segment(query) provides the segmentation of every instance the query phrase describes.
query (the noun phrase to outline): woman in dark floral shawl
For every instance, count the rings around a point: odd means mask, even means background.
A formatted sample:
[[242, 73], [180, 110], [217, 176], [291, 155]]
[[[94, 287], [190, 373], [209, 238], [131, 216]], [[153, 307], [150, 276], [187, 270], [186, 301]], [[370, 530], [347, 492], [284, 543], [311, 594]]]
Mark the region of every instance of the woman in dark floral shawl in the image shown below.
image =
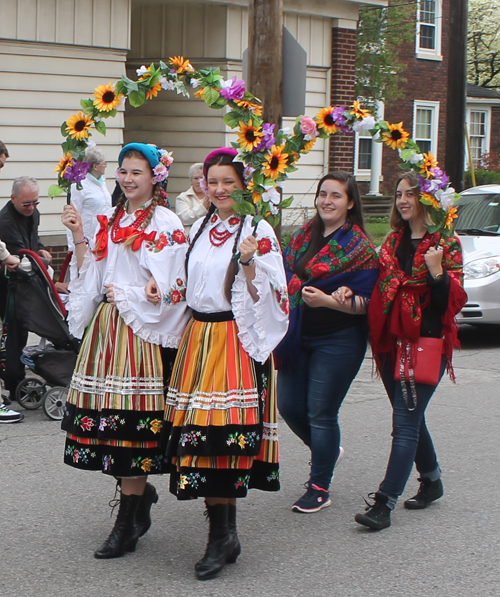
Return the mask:
[[[368, 312], [371, 346], [380, 373], [393, 408], [392, 448], [385, 476], [366, 512], [355, 516], [355, 521], [376, 531], [391, 525], [391, 513], [404, 490], [414, 463], [420, 475], [420, 488], [416, 495], [403, 503], [406, 509], [423, 509], [443, 495], [441, 472], [432, 440], [426, 425], [425, 411], [437, 385], [418, 383], [412, 378], [415, 341], [421, 337], [443, 339], [440, 379], [447, 367], [453, 380], [452, 349], [459, 346], [455, 317], [466, 302], [466, 294], [462, 287], [462, 254], [459, 241], [456, 237], [444, 238], [439, 233], [429, 234], [426, 229], [426, 214], [419, 198], [418, 180], [413, 172], [407, 172], [399, 176], [391, 218], [392, 231], [380, 249], [380, 277], [375, 288]], [[398, 344], [402, 346], [402, 355], [409, 353], [409, 382], [395, 381], [396, 351]], [[401, 359], [404, 368], [405, 355]]]
[[311, 513], [330, 505], [329, 488], [335, 465], [341, 453], [338, 413], [343, 400], [363, 361], [367, 344], [366, 308], [379, 272], [377, 255], [364, 230], [360, 196], [354, 177], [344, 172], [335, 172], [326, 175], [319, 183], [315, 201], [317, 212], [313, 219], [295, 233], [284, 253], [290, 301], [290, 323], [288, 333], [275, 352], [278, 368], [278, 409], [292, 430], [311, 449], [311, 474], [306, 486], [307, 491], [292, 507], [293, 511]]

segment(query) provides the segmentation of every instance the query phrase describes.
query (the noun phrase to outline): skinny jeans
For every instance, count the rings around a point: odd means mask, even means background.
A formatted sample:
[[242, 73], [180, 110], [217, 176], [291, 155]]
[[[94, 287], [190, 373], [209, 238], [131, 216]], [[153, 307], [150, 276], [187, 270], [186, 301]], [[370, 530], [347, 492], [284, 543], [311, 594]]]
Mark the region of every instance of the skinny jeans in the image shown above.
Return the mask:
[[[389, 359], [384, 365], [381, 372], [382, 379], [393, 409], [392, 446], [384, 480], [379, 487], [379, 492], [396, 500], [403, 493], [414, 463], [421, 477], [433, 475], [439, 477], [440, 471], [435, 450], [431, 436], [426, 425], [425, 412], [431, 398], [437, 386], [416, 383], [417, 407], [411, 411], [407, 407], [402, 391], [401, 382], [394, 379], [395, 362]], [[443, 356], [439, 380], [442, 378], [447, 362]], [[410, 384], [406, 383], [410, 404], [412, 403]]]
[[340, 446], [340, 429], [338, 421], [339, 409], [362, 363], [367, 348], [367, 333], [363, 326], [357, 325], [328, 335], [312, 337], [303, 336], [301, 345], [298, 349], [292, 363], [279, 370], [277, 387], [278, 391], [278, 410], [291, 430], [311, 449], [311, 468], [310, 483], [325, 489], [329, 489]]

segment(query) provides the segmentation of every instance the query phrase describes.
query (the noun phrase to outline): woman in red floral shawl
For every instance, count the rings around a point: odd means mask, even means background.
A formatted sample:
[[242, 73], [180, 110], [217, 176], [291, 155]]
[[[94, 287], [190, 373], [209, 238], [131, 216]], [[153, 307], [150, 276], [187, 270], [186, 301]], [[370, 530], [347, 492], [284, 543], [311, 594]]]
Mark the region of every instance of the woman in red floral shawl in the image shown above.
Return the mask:
[[292, 507], [293, 512], [312, 513], [330, 505], [329, 488], [336, 462], [341, 453], [338, 411], [363, 360], [367, 345], [366, 307], [378, 276], [378, 260], [375, 250], [365, 234], [359, 193], [354, 177], [344, 172], [334, 172], [325, 176], [319, 183], [316, 198], [317, 215], [294, 234], [284, 254], [290, 301], [290, 322], [288, 334], [275, 352], [278, 368], [278, 409], [292, 431], [311, 449], [311, 474], [306, 486], [307, 491]]
[[390, 221], [393, 232], [389, 234], [380, 251], [380, 276], [374, 291], [368, 312], [371, 346], [384, 384], [393, 408], [392, 448], [385, 477], [366, 512], [355, 516], [356, 523], [378, 530], [391, 526], [391, 513], [409, 478], [414, 462], [420, 475], [420, 487], [416, 495], [403, 503], [406, 509], [423, 509], [443, 495], [441, 472], [432, 440], [426, 425], [425, 410], [437, 386], [414, 382], [410, 373], [410, 382], [395, 381], [396, 355], [397, 344], [408, 347], [420, 337], [443, 338], [444, 342], [439, 380], [447, 367], [453, 380], [453, 371], [451, 363], [453, 348], [459, 346], [455, 317], [467, 300], [462, 285], [462, 251], [457, 237], [443, 238], [439, 233], [429, 234], [426, 229], [426, 214], [419, 198], [418, 180], [413, 172], [406, 172], [399, 177]]

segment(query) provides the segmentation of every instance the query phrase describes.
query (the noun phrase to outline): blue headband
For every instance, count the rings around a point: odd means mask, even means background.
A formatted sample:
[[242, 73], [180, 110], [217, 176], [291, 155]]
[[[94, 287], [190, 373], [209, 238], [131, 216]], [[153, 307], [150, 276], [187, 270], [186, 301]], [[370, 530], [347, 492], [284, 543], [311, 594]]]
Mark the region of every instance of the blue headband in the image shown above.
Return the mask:
[[125, 153], [130, 150], [134, 150], [139, 152], [146, 158], [153, 170], [160, 162], [160, 155], [156, 147], [157, 146], [141, 143], [131, 143], [124, 146], [120, 153], [118, 159], [118, 163], [121, 167]]

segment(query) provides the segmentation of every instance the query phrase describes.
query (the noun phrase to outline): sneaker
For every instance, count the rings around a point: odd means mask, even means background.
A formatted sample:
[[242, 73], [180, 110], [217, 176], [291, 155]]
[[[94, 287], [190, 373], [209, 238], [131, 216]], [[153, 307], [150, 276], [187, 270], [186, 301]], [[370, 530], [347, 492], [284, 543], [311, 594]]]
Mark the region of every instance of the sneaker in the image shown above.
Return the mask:
[[365, 499], [367, 506], [365, 514], [355, 514], [355, 521], [360, 524], [375, 530], [381, 530], [390, 526], [391, 526], [391, 510], [387, 505], [388, 497], [378, 492], [374, 494], [369, 494], [369, 497], [374, 499], [373, 504], [369, 504]]
[[404, 502], [404, 507], [407, 509], [424, 509], [432, 502], [442, 497], [444, 493], [444, 490], [442, 482], [440, 478], [434, 481], [424, 478], [419, 478], [420, 483], [420, 487], [416, 495]]
[[21, 421], [24, 419], [24, 415], [15, 411], [9, 409], [5, 404], [0, 404], [0, 423], [16, 423]]
[[292, 511], [304, 513], [313, 513], [331, 505], [331, 501], [329, 498], [329, 491], [314, 484], [306, 484], [307, 491], [292, 507]]

